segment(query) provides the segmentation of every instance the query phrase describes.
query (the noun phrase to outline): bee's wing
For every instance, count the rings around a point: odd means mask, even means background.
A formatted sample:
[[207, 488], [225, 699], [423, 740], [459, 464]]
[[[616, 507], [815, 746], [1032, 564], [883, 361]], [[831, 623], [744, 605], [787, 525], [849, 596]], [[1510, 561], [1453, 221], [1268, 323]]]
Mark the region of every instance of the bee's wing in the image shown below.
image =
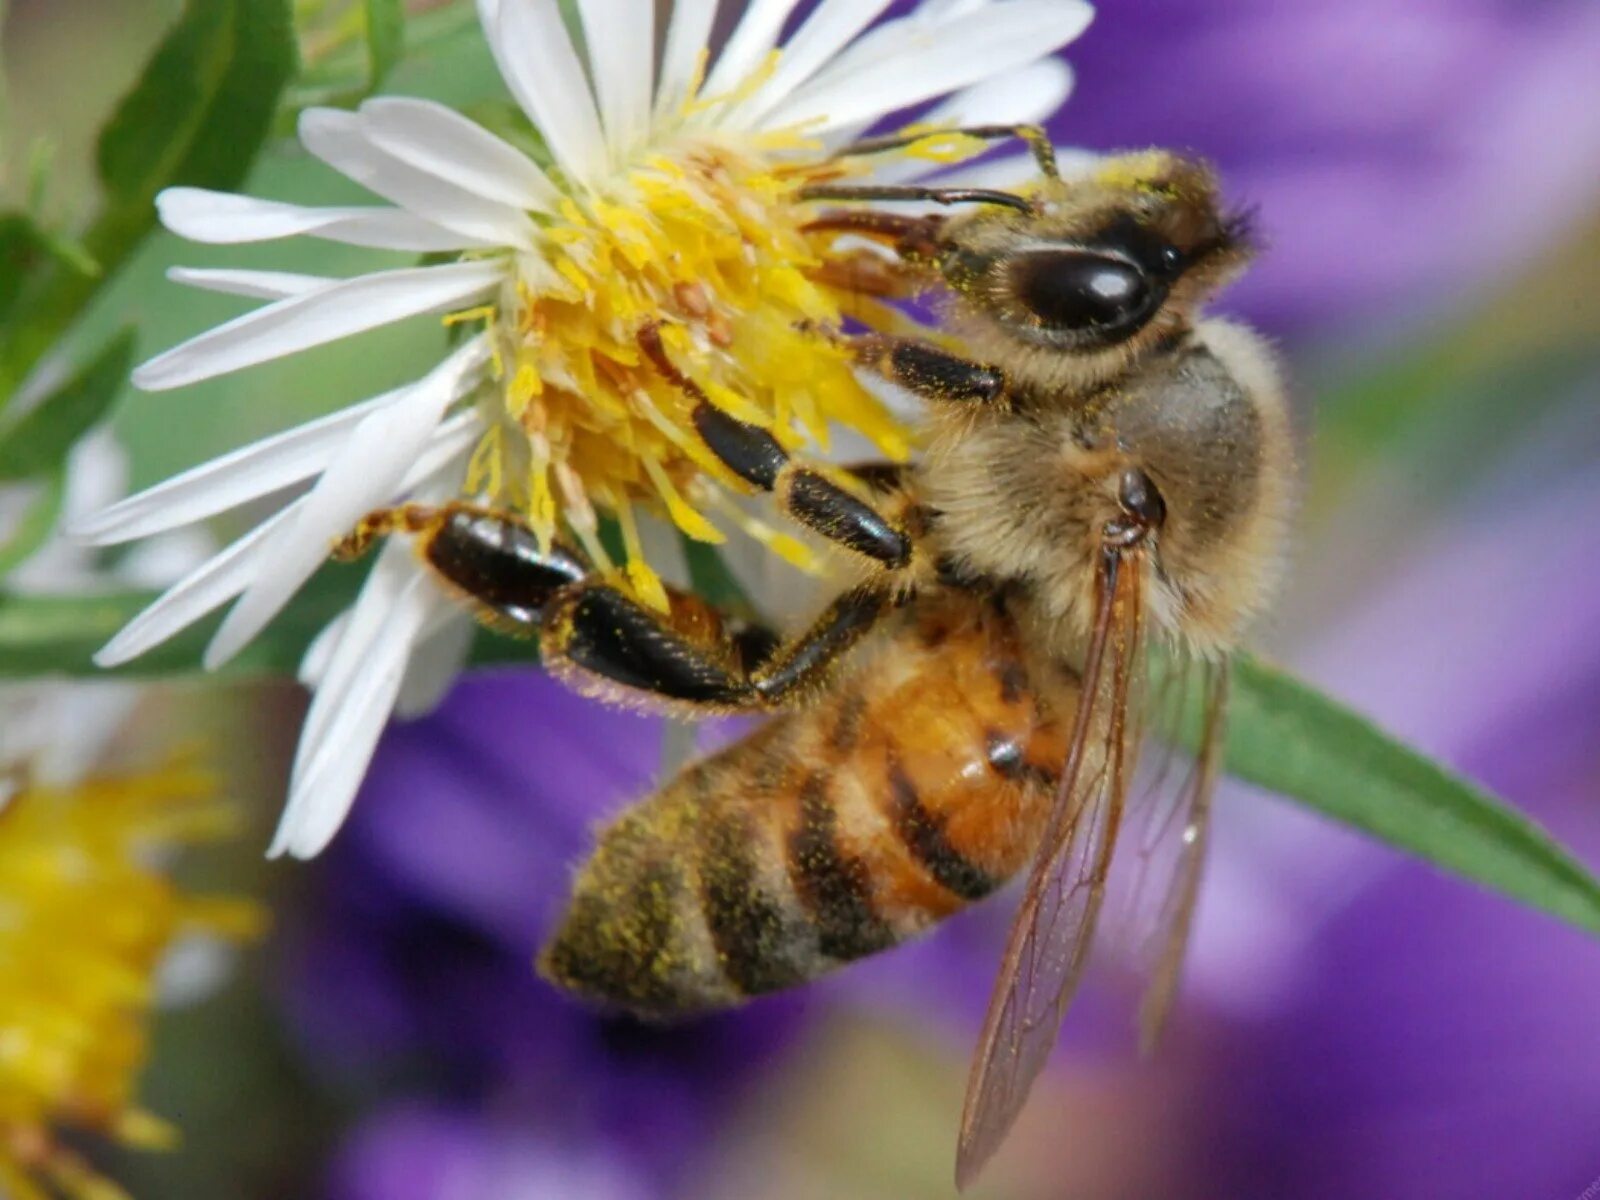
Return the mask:
[[1194, 759], [1171, 804], [1160, 806], [1140, 847], [1140, 891], [1147, 882], [1163, 878], [1166, 884], [1153, 914], [1154, 920], [1139, 949], [1154, 960], [1140, 1010], [1141, 1046], [1148, 1052], [1158, 1041], [1171, 1007], [1191, 929], [1208, 841], [1213, 798], [1222, 758], [1229, 666], [1226, 660], [1190, 665], [1201, 672], [1204, 703], [1200, 742]]
[[1128, 698], [1138, 655], [1141, 628], [1139, 558], [1108, 550], [1100, 569], [1094, 629], [1084, 666], [1079, 707], [1059, 791], [1018, 912], [1014, 920], [968, 1084], [957, 1157], [957, 1187], [968, 1184], [1005, 1138], [1057, 1039], [1062, 1016], [1080, 980], [1102, 901], [1127, 789]]

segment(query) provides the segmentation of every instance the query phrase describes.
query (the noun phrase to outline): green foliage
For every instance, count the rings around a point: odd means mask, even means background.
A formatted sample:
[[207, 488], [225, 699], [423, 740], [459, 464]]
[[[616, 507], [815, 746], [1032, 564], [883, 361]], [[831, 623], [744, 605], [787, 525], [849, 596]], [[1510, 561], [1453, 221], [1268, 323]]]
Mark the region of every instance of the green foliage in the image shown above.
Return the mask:
[[1448, 871], [1600, 934], [1600, 883], [1536, 825], [1471, 783], [1389, 736], [1371, 723], [1300, 681], [1259, 661], [1243, 658], [1234, 669], [1227, 742], [1227, 769], [1232, 775], [1288, 797]]
[[402, 0], [364, 0], [369, 91], [375, 91], [383, 82], [398, 63], [404, 51], [405, 15]]
[[690, 578], [690, 585], [697, 594], [718, 608], [748, 617], [755, 616], [756, 609], [742, 586], [714, 547], [681, 534], [680, 541]]
[[[157, 596], [137, 589], [93, 595], [35, 596], [0, 591], [0, 681], [46, 676], [168, 679], [199, 676], [198, 662], [216, 624], [215, 620], [187, 629], [128, 665], [107, 671], [94, 665], [93, 655]], [[292, 676], [310, 640], [353, 600], [361, 573], [353, 568], [327, 569], [281, 614], [267, 635], [257, 639], [213, 677], [233, 681]]]
[[4, 323], [15, 307], [28, 274], [39, 267], [49, 256], [47, 236], [31, 217], [18, 213], [0, 215], [0, 326]]
[[155, 225], [154, 198], [163, 187], [181, 184], [228, 189], [242, 181], [269, 132], [280, 95], [296, 69], [296, 50], [287, 0], [191, 0], [100, 135], [96, 162], [104, 192], [101, 208], [80, 241], [94, 271], [39, 254], [38, 237], [11, 224], [6, 251], [24, 256], [26, 270], [9, 284], [13, 320], [0, 327], [0, 406]]
[[131, 331], [125, 331], [106, 346], [90, 363], [20, 419], [0, 428], [0, 483], [14, 482], [50, 473], [61, 467], [73, 444], [103, 417], [125, 380], [132, 365], [134, 341]]
[[66, 487], [65, 471], [58, 469], [39, 480], [37, 493], [32, 497], [22, 515], [0, 545], [0, 579], [29, 558], [50, 538], [62, 511]]

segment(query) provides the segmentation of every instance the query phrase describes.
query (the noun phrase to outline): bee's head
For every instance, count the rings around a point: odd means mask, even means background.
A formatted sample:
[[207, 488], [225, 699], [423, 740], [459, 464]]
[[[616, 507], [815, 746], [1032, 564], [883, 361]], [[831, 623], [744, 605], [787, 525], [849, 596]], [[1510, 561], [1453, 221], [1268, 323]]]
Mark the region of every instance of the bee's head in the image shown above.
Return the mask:
[[1251, 253], [1247, 219], [1222, 214], [1215, 176], [1206, 164], [1162, 151], [1146, 151], [1102, 160], [1088, 175], [1064, 180], [1048, 179], [1026, 197], [1027, 207], [985, 206], [945, 222], [937, 241], [937, 268], [971, 314], [1003, 337], [1047, 350], [1092, 356], [1105, 351], [1122, 360], [1146, 343], [1189, 327], [1195, 308], [1241, 267]]

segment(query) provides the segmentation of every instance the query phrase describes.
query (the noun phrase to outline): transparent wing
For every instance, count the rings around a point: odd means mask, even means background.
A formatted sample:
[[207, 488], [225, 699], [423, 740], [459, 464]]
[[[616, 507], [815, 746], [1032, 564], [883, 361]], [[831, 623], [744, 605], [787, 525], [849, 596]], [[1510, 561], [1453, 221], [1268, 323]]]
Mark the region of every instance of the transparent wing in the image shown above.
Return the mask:
[[1138, 893], [1155, 880], [1165, 881], [1149, 930], [1141, 939], [1140, 951], [1152, 964], [1139, 1015], [1141, 1047], [1148, 1053], [1159, 1039], [1169, 1015], [1192, 927], [1209, 835], [1212, 802], [1222, 760], [1229, 665], [1225, 660], [1190, 665], [1199, 671], [1203, 704], [1199, 744], [1188, 772], [1174, 793], [1151, 811], [1156, 815], [1140, 837]]
[[1105, 890], [1127, 790], [1128, 700], [1139, 652], [1141, 625], [1138, 557], [1110, 549], [1100, 564], [1094, 627], [1082, 674], [1082, 689], [1069, 752], [1052, 813], [1011, 931], [969, 1080], [957, 1156], [956, 1179], [959, 1188], [970, 1182], [1003, 1141], [1057, 1040], [1061, 1018], [1081, 978]]

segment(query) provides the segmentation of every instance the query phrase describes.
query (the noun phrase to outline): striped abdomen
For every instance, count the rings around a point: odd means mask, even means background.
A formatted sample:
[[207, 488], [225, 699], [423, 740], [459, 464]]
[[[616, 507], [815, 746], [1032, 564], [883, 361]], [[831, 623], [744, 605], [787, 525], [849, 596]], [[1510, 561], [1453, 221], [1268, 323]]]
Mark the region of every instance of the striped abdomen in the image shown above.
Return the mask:
[[1028, 861], [1047, 813], [1066, 748], [1063, 722], [1046, 711], [1024, 667], [1011, 623], [973, 599], [920, 602], [813, 707], [783, 715], [719, 754], [693, 765], [609, 826], [577, 880], [566, 918], [540, 961], [554, 982], [591, 998], [647, 1015], [670, 1016], [724, 1005], [808, 980], [838, 965], [894, 945], [996, 888]]

